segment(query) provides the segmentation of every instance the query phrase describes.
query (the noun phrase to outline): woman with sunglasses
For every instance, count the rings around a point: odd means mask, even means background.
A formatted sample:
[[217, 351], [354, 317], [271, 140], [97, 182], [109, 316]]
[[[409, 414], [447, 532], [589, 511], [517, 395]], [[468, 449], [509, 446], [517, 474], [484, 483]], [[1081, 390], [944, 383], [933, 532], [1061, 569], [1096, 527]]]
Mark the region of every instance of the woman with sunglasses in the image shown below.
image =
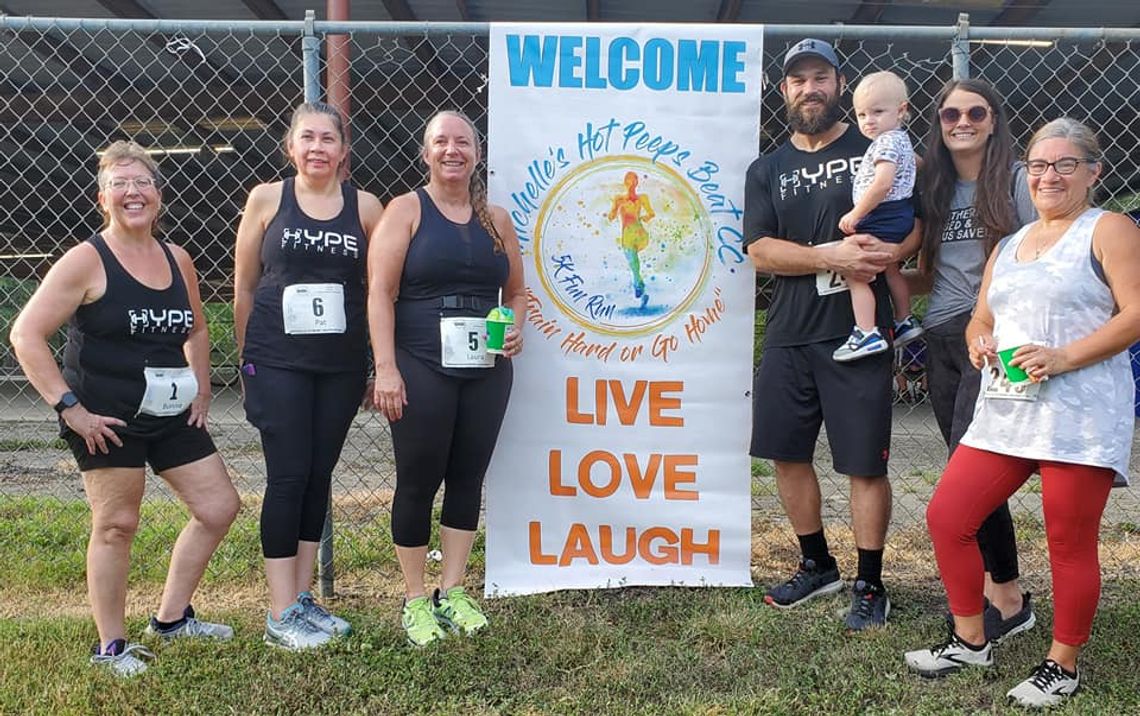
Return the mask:
[[[977, 302], [985, 262], [1000, 239], [1037, 217], [1027, 189], [1024, 167], [1015, 161], [1011, 135], [1002, 100], [988, 83], [973, 78], [948, 82], [938, 96], [922, 170], [919, 177], [925, 224], [919, 260], [919, 281], [929, 293], [928, 309], [923, 322], [926, 333], [928, 393], [937, 422], [951, 455], [971, 422], [980, 384], [980, 373], [970, 362], [963, 334]], [[999, 641], [1032, 628], [1036, 622], [1028, 593], [1022, 593], [1019, 583], [1018, 558], [1011, 513], [1004, 502], [980, 525], [978, 543], [985, 566], [985, 618], [987, 638]]]
[[[1030, 141], [1026, 161], [1029, 191], [1040, 218], [1001, 242], [988, 259], [976, 309], [965, 333], [973, 367], [1008, 365], [986, 380], [972, 423], [951, 458], [927, 510], [927, 521], [955, 624], [947, 643], [905, 654], [911, 668], [927, 676], [942, 675], [966, 666], [989, 667], [994, 661], [983, 623], [983, 563], [974, 542], [983, 520], [1035, 472], [1039, 472], [1054, 597], [1053, 641], [1046, 657], [1007, 697], [1025, 706], [1055, 706], [1079, 689], [1077, 657], [1090, 632], [1100, 592], [1098, 537], [1100, 521], [1112, 485], [1126, 485], [1134, 423], [1132, 378], [1127, 348], [1140, 337], [1140, 232], [1127, 217], [1091, 207], [1093, 188], [1102, 171], [1099, 145], [1093, 132], [1075, 120], [1064, 118], [1045, 124]], [[1020, 380], [1019, 390], [1009, 390], [1009, 383]]]
[[[143, 644], [129, 642], [124, 620], [131, 544], [138, 528], [147, 464], [166, 482], [187, 507], [191, 517], [174, 544], [160, 605], [145, 632], [160, 639], [231, 639], [233, 628], [196, 619], [190, 601], [208, 562], [236, 516], [241, 503], [206, 427], [210, 400], [208, 335], [195, 269], [186, 250], [153, 236], [162, 202], [157, 164], [138, 143], [117, 140], [101, 153], [98, 168], [98, 203], [105, 220], [102, 230], [70, 249], [53, 265], [15, 323], [10, 337], [19, 361], [30, 382], [59, 415], [60, 432], [77, 461], [92, 514], [86, 566], [89, 599], [99, 638], [89, 661], [117, 676], [130, 677], [145, 671], [152, 654]], [[61, 371], [47, 340], [66, 322], [69, 327]]]

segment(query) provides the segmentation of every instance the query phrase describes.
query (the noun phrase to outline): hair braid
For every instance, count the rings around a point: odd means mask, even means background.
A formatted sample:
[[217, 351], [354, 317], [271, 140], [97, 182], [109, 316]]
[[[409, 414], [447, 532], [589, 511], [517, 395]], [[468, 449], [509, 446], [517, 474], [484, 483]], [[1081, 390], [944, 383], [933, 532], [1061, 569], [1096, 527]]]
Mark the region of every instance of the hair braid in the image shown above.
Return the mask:
[[478, 169], [472, 173], [469, 185], [472, 206], [480, 224], [490, 235], [493, 240], [495, 253], [504, 253], [505, 247], [502, 238], [494, 224], [488, 204], [486, 187]]

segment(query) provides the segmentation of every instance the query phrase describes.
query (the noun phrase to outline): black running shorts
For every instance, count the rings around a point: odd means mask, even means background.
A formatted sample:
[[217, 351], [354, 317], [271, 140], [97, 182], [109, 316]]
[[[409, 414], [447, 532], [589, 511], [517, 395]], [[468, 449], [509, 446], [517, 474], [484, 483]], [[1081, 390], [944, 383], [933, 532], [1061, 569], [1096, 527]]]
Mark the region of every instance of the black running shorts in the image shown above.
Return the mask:
[[97, 450], [94, 455], [90, 454], [84, 441], [78, 434], [65, 426], [61, 433], [75, 457], [81, 472], [107, 468], [141, 468], [148, 464], [157, 473], [194, 462], [217, 452], [209, 433], [203, 428], [187, 425], [188, 412], [165, 419], [170, 422], [146, 438], [120, 434], [121, 448], [106, 440], [109, 452], [105, 454]]
[[886, 475], [890, 447], [893, 350], [845, 363], [835, 362], [831, 354], [846, 338], [830, 341], [790, 347], [766, 347], [754, 379], [753, 394], [753, 429], [750, 453], [755, 457], [790, 462], [811, 462], [821, 424], [825, 427], [835, 471], [848, 476], [872, 477]]

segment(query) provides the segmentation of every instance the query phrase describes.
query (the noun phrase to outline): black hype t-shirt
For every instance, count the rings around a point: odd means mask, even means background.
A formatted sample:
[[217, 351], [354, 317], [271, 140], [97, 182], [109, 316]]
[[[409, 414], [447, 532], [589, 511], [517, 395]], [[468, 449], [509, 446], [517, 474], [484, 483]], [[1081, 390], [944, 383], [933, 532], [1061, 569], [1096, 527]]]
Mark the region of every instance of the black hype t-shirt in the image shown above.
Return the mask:
[[[818, 245], [842, 239], [844, 235], [837, 225], [841, 217], [852, 209], [852, 179], [870, 142], [851, 124], [843, 135], [822, 149], [810, 153], [796, 148], [789, 140], [769, 154], [757, 157], [746, 173], [744, 222], [745, 246], [763, 237], [782, 239], [805, 245]], [[854, 324], [850, 293], [846, 291], [820, 296], [817, 290], [817, 275], [776, 276], [772, 298], [767, 317], [765, 345], [774, 347], [801, 345], [846, 337]], [[876, 322], [881, 328], [892, 325], [890, 300], [885, 281], [880, 274], [872, 284], [876, 299]]]

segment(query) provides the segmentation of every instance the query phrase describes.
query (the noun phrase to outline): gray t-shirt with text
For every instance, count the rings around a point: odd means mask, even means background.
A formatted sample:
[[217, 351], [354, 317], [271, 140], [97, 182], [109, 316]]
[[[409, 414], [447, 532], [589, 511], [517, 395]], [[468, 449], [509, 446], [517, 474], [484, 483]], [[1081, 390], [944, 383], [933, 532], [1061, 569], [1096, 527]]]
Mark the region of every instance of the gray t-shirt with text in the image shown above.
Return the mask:
[[[974, 224], [975, 211], [974, 204], [976, 182], [959, 180], [956, 185], [933, 273], [933, 284], [929, 299], [928, 308], [923, 324], [927, 329], [939, 325], [964, 312], [972, 311], [976, 303], [986, 261], [983, 228]], [[1019, 164], [1013, 169], [1012, 196], [1019, 227], [1038, 218], [1030, 198], [1024, 165]]]

